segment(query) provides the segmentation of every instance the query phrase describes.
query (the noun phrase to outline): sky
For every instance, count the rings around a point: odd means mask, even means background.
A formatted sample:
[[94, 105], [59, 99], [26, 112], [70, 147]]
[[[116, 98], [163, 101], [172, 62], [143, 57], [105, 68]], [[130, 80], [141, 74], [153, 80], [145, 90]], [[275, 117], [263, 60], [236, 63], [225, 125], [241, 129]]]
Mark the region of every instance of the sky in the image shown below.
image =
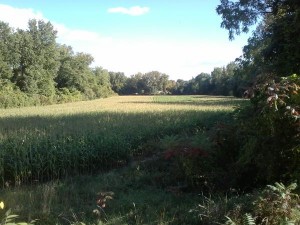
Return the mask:
[[221, 19], [215, 10], [220, 1], [216, 0], [0, 0], [0, 20], [9, 23], [10, 27], [27, 29], [28, 20], [34, 18], [39, 20], [50, 21], [58, 32], [57, 37], [57, 43], [70, 45], [75, 52], [82, 52], [91, 54], [94, 58], [93, 66], [100, 66], [110, 71], [119, 72], [124, 72], [127, 77], [139, 72], [143, 73], [154, 71], [165, 73], [173, 80], [181, 79], [188, 80], [202, 72], [209, 73], [216, 67], [226, 66], [229, 62], [233, 61], [242, 54], [242, 47], [247, 44], [247, 40], [250, 34], [244, 34], [237, 37], [231, 42], [228, 38], [228, 31], [220, 27]]

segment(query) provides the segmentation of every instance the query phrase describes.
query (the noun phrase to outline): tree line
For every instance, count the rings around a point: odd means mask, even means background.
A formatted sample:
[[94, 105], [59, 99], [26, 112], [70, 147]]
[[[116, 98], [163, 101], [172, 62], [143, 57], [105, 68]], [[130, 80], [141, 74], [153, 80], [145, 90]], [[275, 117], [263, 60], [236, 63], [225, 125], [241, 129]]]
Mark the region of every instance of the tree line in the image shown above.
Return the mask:
[[63, 45], [56, 42], [57, 34], [51, 22], [39, 21], [33, 19], [28, 21], [28, 27], [26, 30], [20, 29], [13, 29], [6, 23], [0, 21], [0, 107], [8, 107], [34, 105], [41, 105], [107, 97], [116, 93], [120, 95], [143, 94], [202, 94], [231, 95], [236, 93], [235, 88], [236, 81], [235, 72], [238, 64], [233, 62], [224, 67], [216, 68], [210, 73], [202, 73], [188, 81], [179, 79], [178, 81], [170, 80], [169, 75], [157, 71], [153, 71], [146, 73], [138, 73], [128, 77], [122, 72], [112, 72], [100, 67], [91, 68], [91, 65], [94, 59], [90, 54], [79, 52], [75, 53], [71, 46]]
[[210, 73], [201, 73], [188, 81], [180, 79], [176, 80], [170, 80], [168, 75], [155, 71], [149, 72], [144, 74], [138, 73], [127, 78], [123, 72], [109, 72], [111, 85], [113, 90], [120, 95], [141, 94], [163, 94], [186, 95], [194, 95], [198, 94], [209, 95], [226, 95], [241, 94], [234, 90], [236, 82], [235, 72], [237, 68], [237, 64], [234, 62], [230, 62], [227, 66], [221, 67], [217, 67]]
[[18, 29], [14, 30], [6, 23], [0, 21], [0, 105], [3, 107], [32, 105], [47, 104], [106, 97], [114, 93], [111, 88], [108, 71], [100, 67], [92, 68], [90, 66], [94, 59], [91, 55], [84, 53], [75, 53], [70, 46], [60, 44], [56, 42], [56, 37], [57, 33], [50, 22], [29, 20], [27, 30]]
[[176, 81], [167, 79], [167, 77], [160, 79], [154, 78], [159, 72], [151, 72], [145, 75], [141, 74], [132, 75], [129, 79], [123, 73], [111, 73], [111, 82], [113, 90], [119, 94], [131, 94], [136, 93], [153, 94], [158, 93], [181, 94], [229, 95], [241, 97], [254, 85], [261, 83], [269, 79], [276, 82], [280, 81], [281, 77], [286, 77], [295, 74], [300, 74], [300, 4], [298, 0], [279, 0], [267, 1], [263, 0], [257, 1], [248, 0], [244, 1], [237, 1], [221, 0], [216, 9], [217, 13], [222, 16], [223, 21], [221, 26], [229, 31], [229, 39], [233, 40], [235, 36], [243, 32], [248, 32], [250, 26], [258, 24], [248, 41], [247, 45], [243, 47], [243, 54], [234, 61], [223, 67], [215, 67], [211, 73], [201, 73], [195, 77], [188, 81], [180, 79]]
[[110, 72], [100, 67], [91, 68], [93, 57], [89, 54], [80, 52], [75, 54], [71, 46], [64, 45], [57, 43], [56, 38], [57, 33], [50, 22], [29, 20], [27, 30], [10, 28], [7, 23], [0, 22], [0, 107], [48, 104], [92, 99], [110, 96], [116, 93], [120, 95], [139, 94], [183, 94], [230, 95], [241, 97], [248, 88], [264, 79], [272, 77], [277, 81], [282, 77], [300, 73], [300, 31], [299, 1], [295, 0], [267, 1], [237, 1], [221, 0], [221, 4], [217, 8], [217, 13], [221, 15], [223, 20], [221, 26], [229, 30], [229, 38], [233, 40], [235, 35], [248, 31], [250, 26], [256, 23], [259, 18], [259, 23], [243, 50], [243, 54], [233, 62], [223, 67], [215, 67], [211, 73], [201, 73], [188, 81], [180, 79], [176, 80], [169, 80], [169, 75], [156, 71], [135, 74], [128, 77], [122, 72]]

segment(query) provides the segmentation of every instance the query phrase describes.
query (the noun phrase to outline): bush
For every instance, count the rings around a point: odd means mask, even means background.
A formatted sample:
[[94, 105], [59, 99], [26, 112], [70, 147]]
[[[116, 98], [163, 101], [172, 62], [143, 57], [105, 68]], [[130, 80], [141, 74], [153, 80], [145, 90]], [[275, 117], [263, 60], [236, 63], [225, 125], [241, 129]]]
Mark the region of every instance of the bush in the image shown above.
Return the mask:
[[77, 90], [70, 90], [67, 88], [62, 88], [59, 90], [57, 90], [56, 97], [56, 102], [58, 103], [62, 103], [73, 102], [83, 100], [83, 95]]
[[1, 82], [0, 85], [0, 108], [17, 107], [27, 106], [28, 104], [29, 97], [24, 93], [22, 92], [11, 83], [9, 82]]
[[291, 185], [287, 186], [281, 183], [275, 183], [274, 186], [268, 184], [267, 188], [260, 193], [256, 195], [251, 207], [248, 212], [244, 210], [240, 210], [241, 206], [237, 205], [234, 209], [230, 210], [227, 217], [226, 225], [249, 225], [247, 224], [260, 225], [275, 224], [300, 225], [300, 200], [297, 194], [292, 193], [297, 187], [296, 183], [292, 183]]
[[213, 224], [236, 225], [300, 225], [300, 200], [298, 195], [292, 192], [297, 188], [296, 182], [286, 186], [281, 183], [276, 183], [273, 185], [267, 185], [267, 187], [261, 191], [256, 191], [248, 194], [240, 195], [235, 194], [230, 196], [229, 195], [218, 197], [214, 196], [207, 197], [203, 196], [203, 201], [198, 203], [198, 207], [189, 211], [197, 214], [199, 219], [199, 224]]
[[229, 186], [236, 185], [245, 188], [252, 188], [274, 182], [278, 180], [288, 182], [299, 179], [300, 169], [300, 91], [300, 76], [293, 75], [282, 79], [279, 83], [272, 80], [268, 80], [257, 85], [252, 89], [253, 95], [251, 99], [251, 105], [243, 108], [236, 112], [237, 121], [234, 125], [230, 124], [223, 124], [216, 129], [212, 139], [216, 148], [215, 155], [216, 165], [221, 165], [222, 169], [229, 179], [227, 185]]

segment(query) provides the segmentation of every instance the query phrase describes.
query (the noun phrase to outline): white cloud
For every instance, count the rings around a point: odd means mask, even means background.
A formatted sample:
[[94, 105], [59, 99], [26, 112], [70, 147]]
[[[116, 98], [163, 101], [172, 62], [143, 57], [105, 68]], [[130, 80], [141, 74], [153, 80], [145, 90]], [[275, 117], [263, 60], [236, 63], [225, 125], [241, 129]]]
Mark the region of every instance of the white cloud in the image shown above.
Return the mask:
[[0, 4], [0, 21], [5, 21], [3, 22], [9, 23], [10, 26], [16, 28], [26, 29], [28, 24], [28, 20], [31, 19], [35, 19], [39, 20], [42, 19], [46, 20], [41, 12], [39, 12], [29, 8], [30, 9], [15, 8], [8, 5], [6, 5]]
[[74, 48], [78, 43], [82, 42], [82, 44], [85, 44], [90, 45], [87, 43], [96, 43], [100, 41], [101, 42], [109, 40], [111, 38], [106, 38], [102, 37], [99, 33], [84, 30], [76, 29], [70, 29], [63, 25], [54, 22], [53, 24], [58, 33], [57, 35], [58, 37], [58, 42], [61, 43], [69, 45], [75, 44]]
[[[223, 66], [238, 57], [242, 52], [241, 48], [242, 44], [237, 41], [231, 42], [224, 40], [223, 42], [211, 40], [165, 40], [149, 38], [147, 39], [125, 39], [121, 37], [117, 38], [107, 37], [95, 32], [77, 29], [71, 29], [62, 24], [51, 21], [58, 33], [58, 42], [72, 46], [74, 52], [83, 52], [90, 53], [95, 59], [93, 66], [100, 66], [111, 71], [116, 71], [124, 72], [127, 76], [140, 72], [144, 73], [155, 70], [168, 74], [171, 79], [183, 79], [188, 80], [202, 72], [211, 72], [214, 67]], [[20, 9], [0, 4], [0, 21], [8, 22], [12, 27], [26, 29], [28, 20], [32, 18], [41, 19], [48, 21], [48, 19], [43, 16], [41, 12], [37, 12], [32, 9]]]
[[133, 6], [134, 7], [127, 8], [123, 7], [109, 8], [108, 11], [110, 13], [120, 13], [129, 15], [134, 16], [138, 16], [143, 15], [149, 12], [150, 10], [151, 9], [147, 7]]

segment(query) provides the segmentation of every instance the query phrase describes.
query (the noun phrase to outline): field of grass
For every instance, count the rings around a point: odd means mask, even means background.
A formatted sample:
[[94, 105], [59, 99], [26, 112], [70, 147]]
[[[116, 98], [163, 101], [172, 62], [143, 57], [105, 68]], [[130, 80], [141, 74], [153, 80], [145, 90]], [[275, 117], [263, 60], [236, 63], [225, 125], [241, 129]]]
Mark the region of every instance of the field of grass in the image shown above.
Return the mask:
[[205, 142], [205, 131], [219, 121], [228, 120], [228, 116], [238, 104], [244, 104], [243, 100], [227, 97], [191, 96], [124, 96], [90, 101], [39, 107], [31, 107], [0, 110], [0, 173], [2, 190], [0, 194], [8, 205], [27, 218], [39, 218], [42, 224], [64, 223], [69, 224], [68, 220], [73, 221], [77, 220], [77, 215], [82, 220], [93, 217], [92, 212], [95, 205], [95, 196], [98, 191], [113, 191], [116, 195], [117, 200], [112, 200], [110, 208], [106, 213], [101, 212], [102, 222], [109, 224], [198, 224], [192, 217], [186, 218], [189, 214], [185, 211], [194, 206], [197, 195], [176, 196], [167, 188], [176, 178], [165, 176], [163, 169], [164, 161], [140, 165], [136, 161], [150, 157], [165, 149], [162, 145], [170, 145], [180, 137], [196, 137], [188, 144], [195, 145]]

